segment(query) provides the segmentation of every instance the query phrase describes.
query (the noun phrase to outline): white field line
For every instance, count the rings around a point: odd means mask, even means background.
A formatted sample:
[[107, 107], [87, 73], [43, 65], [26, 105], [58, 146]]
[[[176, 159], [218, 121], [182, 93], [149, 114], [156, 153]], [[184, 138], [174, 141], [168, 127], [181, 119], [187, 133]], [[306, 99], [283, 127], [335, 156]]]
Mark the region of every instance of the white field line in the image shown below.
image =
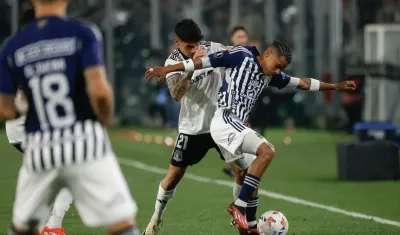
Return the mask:
[[[395, 226], [400, 227], [400, 222], [386, 219], [375, 216], [368, 215], [342, 209], [305, 200], [298, 198], [277, 193], [261, 189], [259, 189], [259, 194], [265, 196], [272, 198], [290, 202], [296, 204], [307, 206], [324, 210], [345, 215], [352, 217], [357, 218], [373, 221], [378, 223], [391, 225]], [[142, 162], [122, 158], [118, 158], [120, 164], [136, 168], [145, 171], [157, 174], [163, 175], [168, 171], [165, 169], [146, 164]], [[218, 180], [206, 177], [196, 175], [188, 173], [186, 173], [184, 177], [198, 182], [209, 183], [226, 186], [229, 187], [233, 187], [233, 182], [228, 181], [224, 180]]]

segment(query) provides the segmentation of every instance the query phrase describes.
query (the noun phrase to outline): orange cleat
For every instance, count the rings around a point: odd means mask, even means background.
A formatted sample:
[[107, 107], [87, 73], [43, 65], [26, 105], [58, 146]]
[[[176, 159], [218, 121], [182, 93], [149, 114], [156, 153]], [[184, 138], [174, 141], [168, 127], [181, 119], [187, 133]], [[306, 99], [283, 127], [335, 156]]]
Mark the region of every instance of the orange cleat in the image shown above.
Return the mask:
[[46, 226], [43, 230], [41, 234], [42, 235], [66, 235], [63, 228], [50, 228]]

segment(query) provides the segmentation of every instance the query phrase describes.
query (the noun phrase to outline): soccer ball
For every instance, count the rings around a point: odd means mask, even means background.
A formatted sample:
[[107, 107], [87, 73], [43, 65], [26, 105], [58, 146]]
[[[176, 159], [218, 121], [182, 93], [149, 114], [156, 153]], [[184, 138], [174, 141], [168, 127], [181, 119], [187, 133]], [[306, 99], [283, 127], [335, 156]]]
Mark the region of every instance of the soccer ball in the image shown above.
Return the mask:
[[280, 212], [276, 211], [267, 211], [261, 215], [257, 225], [260, 235], [286, 235], [289, 229], [289, 225], [288, 221], [284, 215]]

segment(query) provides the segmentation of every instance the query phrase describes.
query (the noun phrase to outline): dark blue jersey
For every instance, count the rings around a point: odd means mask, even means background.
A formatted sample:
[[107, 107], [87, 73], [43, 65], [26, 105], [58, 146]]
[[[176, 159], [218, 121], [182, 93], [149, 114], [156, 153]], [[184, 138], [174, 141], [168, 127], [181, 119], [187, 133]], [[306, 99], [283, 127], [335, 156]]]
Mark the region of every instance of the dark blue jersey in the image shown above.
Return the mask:
[[[92, 158], [97, 155], [102, 155], [106, 142], [102, 126], [97, 121], [86, 90], [86, 83], [84, 77], [84, 70], [92, 66], [103, 65], [103, 59], [101, 51], [101, 35], [98, 28], [69, 19], [52, 16], [37, 19], [6, 41], [1, 51], [0, 58], [0, 93], [7, 94], [15, 94], [17, 86], [21, 86], [29, 105], [25, 127], [27, 136], [26, 143], [27, 147], [26, 154], [38, 155], [30, 160], [46, 169], [52, 167], [76, 161], [82, 161], [86, 158]], [[103, 139], [89, 143], [84, 140], [97, 137]], [[85, 150], [97, 153], [84, 154]], [[102, 146], [94, 146], [98, 143]], [[55, 160], [53, 155], [57, 155]]]
[[212, 68], [221, 67], [230, 68], [228, 71], [218, 94], [218, 107], [222, 109], [226, 109], [243, 121], [247, 120], [249, 114], [254, 105], [256, 100], [266, 85], [273, 86], [279, 88], [283, 88], [289, 85], [292, 78], [284, 73], [280, 73], [269, 77], [264, 75], [257, 58], [260, 54], [255, 47], [241, 46], [237, 46], [228, 51], [221, 51], [209, 56], [209, 58]]
[[17, 85], [21, 85], [30, 107], [27, 115], [26, 132], [46, 131], [71, 126], [76, 122], [95, 118], [86, 90], [86, 86], [82, 71], [91, 66], [104, 64], [101, 52], [101, 40], [100, 33], [94, 28], [76, 21], [57, 17], [46, 17], [34, 21], [8, 40], [3, 46], [0, 57], [0, 93], [15, 94]]

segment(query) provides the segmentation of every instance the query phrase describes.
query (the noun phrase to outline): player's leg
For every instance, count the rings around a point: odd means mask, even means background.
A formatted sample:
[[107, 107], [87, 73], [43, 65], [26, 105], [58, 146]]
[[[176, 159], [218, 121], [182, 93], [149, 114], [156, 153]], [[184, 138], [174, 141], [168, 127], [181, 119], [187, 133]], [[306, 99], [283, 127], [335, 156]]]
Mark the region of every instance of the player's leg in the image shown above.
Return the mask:
[[243, 212], [243, 208], [245, 208], [246, 214], [246, 220], [248, 223], [248, 227], [251, 228], [256, 224], [256, 212], [258, 204], [258, 200], [257, 189], [261, 178], [266, 169], [272, 160], [275, 152], [273, 146], [266, 141], [265, 139], [254, 132], [248, 132], [244, 137], [243, 142], [241, 148], [243, 152], [247, 153], [254, 154], [256, 157], [248, 169], [245, 178], [244, 182], [239, 194], [238, 198], [231, 207], [236, 212]]
[[136, 227], [136, 222], [135, 218], [137, 210], [136, 204], [132, 198], [130, 191], [114, 154], [111, 151], [110, 153], [94, 161], [79, 165], [72, 165], [64, 168], [61, 174], [76, 201], [74, 203], [84, 224], [89, 227], [105, 227], [110, 235], [140, 235]]
[[65, 235], [64, 229], [62, 229], [62, 222], [64, 217], [66, 213], [69, 209], [71, 204], [72, 204], [73, 200], [72, 194], [68, 188], [63, 188], [58, 194], [54, 202], [53, 208], [45, 227], [43, 229], [42, 234], [46, 234]]
[[[42, 234], [51, 233], [57, 235], [65, 235], [64, 229], [62, 227], [62, 222], [65, 214], [68, 210], [73, 200], [72, 196], [68, 189], [66, 188], [59, 192], [55, 200], [54, 204], [53, 209], [47, 222], [46, 225], [42, 225], [40, 226], [40, 230], [42, 230]], [[21, 144], [21, 143], [16, 142], [18, 143], [12, 143], [12, 144], [19, 152], [23, 153], [23, 150]]]
[[[243, 229], [248, 229], [248, 226], [246, 216], [246, 209], [248, 201], [252, 199], [253, 193], [260, 183], [260, 179], [274, 156], [274, 148], [261, 136], [254, 131], [233, 118], [227, 112], [216, 113], [211, 124], [211, 133], [215, 142], [220, 146], [230, 152], [233, 156], [237, 156], [238, 153], [249, 153], [257, 156], [257, 157], [248, 169], [243, 185], [240, 191], [238, 199], [228, 208], [229, 213], [234, 217], [236, 223]], [[231, 162], [238, 159], [227, 159], [227, 162]]]
[[188, 166], [196, 164], [205, 156], [210, 147], [208, 142], [213, 142], [210, 134], [192, 135], [188, 135], [181, 133], [177, 136], [176, 144], [172, 153], [170, 164], [167, 174], [160, 183], [155, 204], [155, 209], [151, 219], [143, 234], [148, 235], [154, 235], [159, 231], [163, 218], [163, 214], [167, 205], [172, 198], [175, 192], [177, 186], [184, 175]]
[[[245, 177], [247, 170], [251, 163], [255, 160], [256, 156], [249, 154], [241, 154], [237, 156], [232, 156], [228, 151], [224, 151], [227, 161], [232, 160], [234, 161], [229, 163], [235, 173], [235, 183], [233, 189], [234, 202], [238, 199]], [[246, 211], [246, 218], [247, 222], [250, 232], [239, 227], [238, 228], [240, 234], [253, 235], [257, 235], [256, 228], [257, 230], [257, 216], [256, 216], [258, 205], [258, 188], [256, 188], [252, 195], [247, 204]], [[234, 219], [231, 224], [235, 225]]]
[[62, 185], [62, 182], [58, 181], [58, 170], [53, 170], [41, 173], [35, 173], [28, 169], [23, 165], [19, 172], [16, 193], [16, 198], [14, 202], [13, 211], [12, 227], [8, 233], [10, 235], [38, 235], [39, 225], [45, 221], [50, 213], [51, 206], [57, 193]]
[[159, 185], [155, 203], [154, 211], [152, 217], [143, 234], [149, 235], [156, 234], [160, 229], [163, 219], [163, 215], [169, 202], [175, 194], [176, 187], [186, 172], [187, 166], [182, 165], [182, 166], [173, 165], [172, 161], [171, 159], [171, 164], [166, 175], [162, 180]]

